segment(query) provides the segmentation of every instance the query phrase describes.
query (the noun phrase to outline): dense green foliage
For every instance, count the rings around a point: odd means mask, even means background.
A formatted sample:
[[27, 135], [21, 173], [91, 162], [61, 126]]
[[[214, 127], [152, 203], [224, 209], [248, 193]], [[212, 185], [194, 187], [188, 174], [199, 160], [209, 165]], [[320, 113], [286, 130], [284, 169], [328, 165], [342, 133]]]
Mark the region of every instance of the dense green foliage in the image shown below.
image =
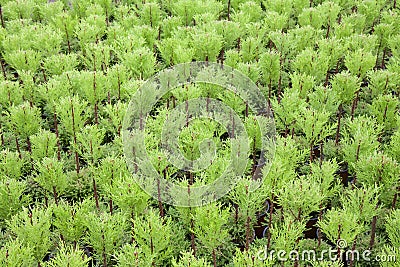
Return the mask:
[[[252, 0], [139, 0], [21, 0], [13, 1], [1, 0], [0, 5], [0, 110], [0, 266], [275, 266], [400, 266], [394, 262], [379, 263], [373, 261], [321, 262], [262, 260], [256, 257], [261, 249], [294, 251], [335, 248], [340, 238], [347, 242], [347, 249], [371, 250], [372, 255], [396, 255], [400, 262], [400, 200], [400, 122], [399, 109], [400, 79], [400, 10], [395, 0]], [[180, 103], [202, 96], [219, 99], [233, 108], [243, 121], [249, 134], [251, 151], [246, 175], [230, 193], [216, 203], [196, 208], [172, 207], [150, 197], [135, 183], [124, 161], [121, 133], [122, 123], [128, 103], [141, 84], [159, 70], [192, 60], [216, 62], [238, 69], [258, 85], [273, 109], [277, 130], [276, 153], [269, 172], [260, 172], [265, 177], [262, 186], [256, 191], [249, 190], [250, 181], [255, 173], [261, 138], [245, 103], [233, 93], [212, 85], [198, 84], [175, 89], [162, 99], [146, 123], [146, 144], [155, 169], [166, 178], [188, 187], [214, 182], [228, 164], [230, 151], [226, 129], [211, 120], [192, 120], [180, 134], [180, 147], [188, 159], [198, 159], [205, 139], [213, 140], [218, 155], [204, 173], [194, 173], [178, 170], [170, 165], [160, 146], [162, 126], [170, 111]]]

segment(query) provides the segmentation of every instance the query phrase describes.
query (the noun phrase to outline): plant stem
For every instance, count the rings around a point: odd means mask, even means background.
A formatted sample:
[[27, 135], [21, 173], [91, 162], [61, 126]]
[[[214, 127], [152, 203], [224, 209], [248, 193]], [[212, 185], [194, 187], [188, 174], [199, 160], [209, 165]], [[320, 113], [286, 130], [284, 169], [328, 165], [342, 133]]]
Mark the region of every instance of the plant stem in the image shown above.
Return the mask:
[[[355, 254], [351, 253], [350, 266], [348, 267], [353, 267], [354, 263], [354, 255]], [[351, 251], [354, 252], [356, 249], [356, 244], [357, 240], [355, 239], [353, 243]]]
[[313, 159], [313, 141], [311, 141], [310, 146], [310, 154], [309, 158], [310, 164], [312, 163]]
[[267, 242], [267, 249], [269, 249], [271, 244], [271, 235], [270, 231], [272, 224], [272, 216], [274, 208], [274, 195], [273, 193], [271, 198], [270, 205], [269, 216], [268, 225]]
[[[340, 246], [338, 246], [337, 255], [338, 261], [342, 260], [341, 259], [341, 250]], [[340, 240], [341, 229], [341, 225], [339, 223], [338, 228], [338, 240]]]
[[214, 267], [217, 267], [216, 256], [215, 247], [212, 251], [213, 263]]
[[376, 225], [377, 221], [377, 217], [376, 214], [373, 218], [371, 226], [371, 236], [369, 245], [370, 251], [373, 248], [375, 241]]
[[26, 140], [27, 148], [29, 153], [32, 154], [31, 142], [29, 136], [28, 136]]
[[105, 238], [104, 233], [102, 234], [103, 246], [102, 256], [103, 262], [103, 267], [107, 267], [107, 262], [106, 253], [105, 244], [104, 246]]
[[351, 120], [355, 119], [354, 118], [355, 108], [356, 110], [359, 96], [360, 90], [357, 90], [356, 92], [356, 96], [353, 101], [351, 112]]
[[68, 48], [68, 53], [71, 53], [71, 47], [70, 43], [69, 36], [66, 24], [64, 21], [64, 27], [66, 35], [67, 42]]
[[1, 123], [0, 125], [0, 133], [1, 145], [3, 148], [5, 144], [4, 135], [3, 133]]
[[2, 7], [0, 3], [0, 18], [2, 27], [5, 28], [5, 25], [3, 16]]
[[250, 224], [251, 220], [250, 216], [247, 216], [246, 225], [245, 223], [246, 231], [246, 239], [245, 250], [247, 251], [249, 250], [250, 240]]
[[323, 143], [321, 140], [320, 147], [320, 165], [321, 167], [324, 158], [323, 149]]
[[56, 186], [53, 186], [53, 194], [56, 205], [58, 206], [58, 195], [56, 190]]
[[6, 70], [5, 69], [5, 65], [2, 59], [0, 59], [1, 66], [4, 79], [6, 80], [7, 78]]
[[59, 136], [58, 125], [57, 119], [57, 115], [54, 109], [53, 116], [54, 124], [56, 137], [57, 147], [57, 156], [58, 160], [61, 160], [61, 149]]
[[164, 218], [164, 212], [161, 199], [161, 194], [160, 183], [160, 179], [157, 179], [157, 189], [158, 203], [160, 215], [161, 218]]
[[94, 196], [97, 210], [100, 211], [99, 201], [97, 189], [96, 181], [93, 174], [92, 173], [92, 178], [93, 186]]
[[338, 108], [338, 113], [337, 118], [338, 116], [337, 122], [338, 120], [337, 125], [336, 134], [335, 143], [336, 147], [339, 143], [340, 135], [341, 120], [343, 109], [342, 103], [341, 103]]
[[[322, 239], [321, 237], [320, 230], [321, 229], [317, 228], [318, 238], [318, 247], [320, 247]], [[318, 220], [321, 221], [322, 219], [322, 209], [323, 211], [322, 207], [323, 207], [321, 202], [320, 207]]]
[[75, 127], [75, 120], [74, 107], [71, 99], [71, 110], [72, 122], [73, 138], [75, 149], [75, 156], [76, 172], [78, 176], [80, 171], [79, 159], [78, 152], [76, 148], [77, 144], [76, 132]]
[[19, 144], [18, 138], [19, 137], [15, 136], [15, 140], [16, 146], [19, 156], [20, 159], [22, 159], [22, 156]]
[[231, 4], [231, 0], [228, 0], [227, 17], [228, 21], [230, 21], [230, 14]]
[[95, 101], [94, 106], [94, 112], [95, 120], [95, 124], [98, 125], [98, 102], [96, 92], [96, 71], [94, 71], [93, 84], [93, 92]]

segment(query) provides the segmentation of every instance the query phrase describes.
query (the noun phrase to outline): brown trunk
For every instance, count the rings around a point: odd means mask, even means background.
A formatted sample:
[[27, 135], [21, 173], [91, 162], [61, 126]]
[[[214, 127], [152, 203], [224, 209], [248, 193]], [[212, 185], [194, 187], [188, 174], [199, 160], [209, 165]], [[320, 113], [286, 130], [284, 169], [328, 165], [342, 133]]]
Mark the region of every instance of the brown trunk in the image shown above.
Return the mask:
[[[354, 255], [355, 254], [351, 253], [351, 257], [349, 267], [353, 267], [354, 263]], [[351, 250], [353, 253], [356, 249], [356, 238], [353, 243], [353, 245]], [[346, 260], [348, 260], [347, 258]]]
[[353, 101], [351, 112], [351, 120], [355, 119], [354, 118], [354, 114], [357, 107], [359, 95], [360, 90], [357, 90], [356, 95], [356, 96]]
[[312, 163], [313, 159], [313, 142], [311, 142], [310, 147], [310, 153], [309, 157], [310, 165]]
[[2, 27], [5, 28], [4, 18], [3, 17], [2, 7], [0, 4], [0, 18]]
[[26, 140], [27, 148], [28, 151], [31, 155], [32, 153], [32, 151], [30, 139], [28, 136]]
[[246, 237], [245, 250], [247, 251], [249, 250], [250, 242], [250, 227], [251, 229], [250, 224], [251, 220], [250, 216], [247, 216], [246, 225], [245, 224], [246, 228]]
[[377, 217], [376, 214], [373, 218], [371, 226], [371, 236], [369, 246], [369, 247], [371, 251], [373, 247], [375, 242], [376, 225], [377, 221]]
[[164, 218], [164, 212], [161, 199], [160, 181], [158, 178], [157, 183], [157, 188], [158, 202], [160, 217], [163, 218]]
[[217, 267], [216, 257], [216, 253], [214, 248], [212, 251], [213, 263], [214, 267]]
[[6, 80], [7, 78], [7, 76], [4, 63], [2, 59], [0, 59], [1, 66], [4, 79]]
[[191, 219], [191, 246], [193, 255], [196, 256], [196, 249], [195, 240], [195, 236], [193, 230], [194, 232], [194, 221], [195, 220]]
[[68, 31], [65, 23], [64, 22], [64, 27], [66, 34], [67, 43], [68, 47], [68, 53], [71, 53], [71, 45], [70, 43]]
[[5, 144], [5, 142], [4, 137], [1, 125], [0, 123], [0, 134], [1, 144], [3, 148]]
[[55, 186], [53, 186], [53, 194], [56, 205], [58, 206], [58, 196], [57, 191]]
[[231, 0], [228, 0], [227, 16], [228, 21], [230, 21], [230, 14], [231, 4]]
[[92, 177], [93, 187], [95, 201], [97, 210], [100, 211], [99, 200], [98, 195], [96, 182], [94, 177]]
[[[107, 267], [107, 260], [105, 248], [105, 245], [103, 245], [102, 257], [103, 259], [103, 267]], [[105, 238], [103, 233], [102, 238], [104, 243]]]

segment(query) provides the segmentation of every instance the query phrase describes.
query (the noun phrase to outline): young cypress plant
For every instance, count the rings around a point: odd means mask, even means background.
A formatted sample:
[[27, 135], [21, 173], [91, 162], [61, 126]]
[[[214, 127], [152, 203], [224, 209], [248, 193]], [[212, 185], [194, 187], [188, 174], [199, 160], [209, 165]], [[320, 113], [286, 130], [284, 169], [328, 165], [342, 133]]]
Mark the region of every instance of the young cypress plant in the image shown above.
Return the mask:
[[104, 107], [104, 111], [108, 118], [109, 122], [109, 123], [106, 127], [116, 136], [121, 136], [121, 132], [123, 119], [128, 106], [127, 103], [126, 103], [119, 101], [114, 104], [108, 104]]
[[[38, 132], [41, 126], [41, 115], [40, 111], [37, 107], [29, 105], [29, 103], [25, 102], [18, 106], [11, 106], [7, 115], [9, 119], [8, 124], [9, 129], [15, 134], [15, 140], [18, 152], [21, 156], [21, 151], [19, 142], [18, 141], [18, 137], [26, 141], [27, 149], [29, 153], [32, 153], [31, 145], [30, 136]], [[25, 122], [29, 121], [29, 123]]]
[[306, 154], [300, 150], [299, 145], [293, 138], [287, 137], [288, 138], [278, 137], [276, 141], [276, 149], [273, 163], [272, 164], [268, 173], [263, 173], [264, 177], [262, 187], [265, 192], [266, 192], [265, 197], [270, 203], [268, 218], [267, 245], [268, 250], [271, 246], [271, 234], [270, 229], [272, 229], [274, 211], [276, 211], [278, 191], [287, 183], [296, 179], [297, 175], [295, 170], [300, 163], [304, 161]]
[[22, 169], [24, 162], [20, 157], [20, 155], [18, 152], [14, 152], [7, 149], [6, 150], [2, 150], [0, 153], [0, 174], [5, 178], [7, 178], [17, 180], [21, 177], [22, 173]]
[[123, 84], [128, 80], [128, 74], [127, 67], [123, 65], [117, 64], [116, 64], [111, 67], [108, 68], [106, 72], [107, 77], [106, 80], [107, 95], [108, 104], [112, 104], [111, 103], [112, 100], [116, 100], [120, 101], [125, 99], [122, 89]]
[[253, 237], [253, 227], [257, 222], [256, 214], [262, 209], [265, 201], [263, 197], [265, 193], [261, 190], [257, 190], [253, 191], [253, 181], [250, 179], [242, 178], [238, 183], [232, 192], [231, 192], [229, 197], [238, 208], [238, 216], [236, 219], [244, 226], [245, 232], [245, 249], [249, 250]]
[[175, 267], [185, 267], [189, 266], [194, 267], [209, 267], [213, 266], [205, 259], [203, 258], [196, 258], [192, 253], [188, 252], [182, 252], [180, 256], [178, 261], [177, 262], [174, 258], [172, 261], [172, 266]]
[[[117, 172], [111, 183], [107, 184], [104, 183], [103, 185], [105, 192], [110, 198], [113, 204], [124, 213], [132, 220], [132, 226], [134, 229], [134, 221], [137, 217], [142, 215], [149, 203], [150, 197], [147, 193], [140, 188], [135, 182], [131, 180], [130, 176], [126, 174], [125, 175]], [[111, 204], [109, 209], [112, 211]]]
[[193, 25], [194, 21], [193, 20], [195, 14], [198, 13], [201, 7], [199, 1], [181, 0], [178, 1], [172, 4], [171, 9], [172, 14], [177, 15], [186, 27], [189, 26]]
[[170, 261], [173, 255], [172, 256], [173, 249], [170, 245], [173, 238], [172, 231], [173, 223], [170, 218], [165, 219], [161, 218], [157, 212], [152, 209], [150, 209], [144, 214], [145, 216], [133, 219], [134, 227], [133, 233], [133, 237], [135, 241], [138, 245], [145, 257], [147, 259], [151, 260], [151, 266], [163, 266], [165, 263]]
[[12, 106], [16, 106], [23, 103], [24, 99], [23, 91], [20, 84], [19, 83], [14, 81], [5, 80], [0, 82], [0, 103], [3, 109], [8, 108]]
[[296, 121], [296, 124], [305, 135], [305, 139], [309, 145], [310, 150], [310, 164], [313, 160], [313, 150], [314, 144], [318, 143], [322, 141], [327, 137], [333, 133], [334, 126], [329, 124], [330, 113], [323, 109], [318, 111], [311, 108], [303, 108], [303, 110], [301, 111], [299, 120]]
[[77, 141], [77, 135], [81, 128], [83, 128], [87, 116], [85, 111], [87, 106], [87, 102], [83, 101], [77, 96], [71, 97], [65, 97], [60, 99], [57, 105], [57, 113], [59, 114], [61, 122], [63, 126], [66, 131], [72, 138], [73, 145], [72, 147], [75, 154], [75, 158], [76, 172], [79, 176], [80, 169], [79, 156], [77, 146], [78, 142]]
[[96, 203], [96, 207], [100, 210], [100, 203], [95, 175], [95, 167], [99, 160], [103, 155], [103, 146], [101, 145], [103, 141], [105, 132], [104, 129], [99, 128], [98, 125], [91, 126], [89, 125], [85, 127], [78, 133], [76, 135], [77, 144], [75, 148], [84, 159], [89, 166], [89, 169], [92, 177], [93, 189], [94, 196]]
[[75, 75], [71, 78], [73, 86], [77, 93], [84, 97], [89, 103], [93, 108], [93, 115], [95, 124], [99, 124], [99, 104], [106, 98], [107, 94], [105, 86], [106, 82], [106, 78], [101, 72], [93, 71], [81, 71]]
[[109, 45], [101, 41], [102, 42], [94, 43], [90, 43], [86, 44], [84, 49], [85, 53], [85, 57], [83, 57], [83, 62], [88, 70], [96, 71], [100, 72], [101, 71], [104, 73], [109, 66], [110, 65], [111, 55], [111, 51], [112, 47]]
[[274, 223], [271, 227], [271, 246], [276, 252], [281, 250], [286, 251], [297, 251], [298, 247], [298, 239], [302, 236], [305, 229], [305, 221], [294, 221], [289, 217], [284, 217], [282, 222]]
[[324, 191], [320, 189], [318, 184], [314, 181], [310, 181], [304, 177], [300, 177], [299, 179], [285, 183], [282, 187], [278, 189], [278, 203], [283, 207], [284, 217], [290, 218], [291, 221], [297, 221], [301, 222], [309, 218], [310, 214], [320, 210], [320, 206], [323, 202], [323, 200], [327, 197], [321, 193]]
[[192, 41], [191, 45], [193, 48], [195, 53], [194, 55], [196, 60], [201, 61], [207, 61], [214, 62], [217, 60], [217, 56], [219, 55], [223, 45], [223, 40], [222, 36], [218, 35], [215, 30], [211, 31], [207, 31], [201, 30], [196, 29], [193, 33], [191, 37], [192, 37]]
[[64, 172], [64, 166], [63, 161], [58, 161], [57, 158], [53, 158], [45, 157], [38, 163], [36, 168], [39, 174], [33, 179], [42, 187], [49, 193], [53, 195], [56, 205], [58, 205], [58, 201], [61, 194], [63, 194], [68, 185], [67, 177]]
[[206, 256], [210, 257], [211, 256], [214, 267], [218, 266], [217, 265], [217, 255], [220, 248], [227, 242], [229, 238], [229, 233], [227, 228], [226, 230], [226, 226], [228, 222], [229, 214], [229, 210], [224, 208], [219, 204], [213, 202], [208, 205], [196, 208], [194, 216], [194, 231], [196, 238], [201, 245], [204, 246], [209, 254]]
[[[345, 240], [344, 244], [350, 245], [354, 243], [358, 235], [365, 231], [364, 225], [359, 225], [359, 219], [358, 213], [353, 213], [348, 210], [342, 209], [334, 208], [327, 211], [324, 216], [322, 221], [317, 222], [318, 225], [326, 236], [328, 240], [334, 244], [338, 244], [339, 240]], [[337, 254], [336, 261], [341, 261], [341, 250], [347, 248], [340, 245], [337, 245]]]
[[1, 266], [21, 266], [26, 267], [31, 266], [35, 266], [36, 262], [34, 256], [34, 252], [31, 246], [26, 246], [20, 239], [14, 239], [16, 240], [11, 240], [4, 244], [0, 249], [0, 262]]
[[20, 240], [27, 246], [32, 248], [32, 254], [36, 262], [38, 267], [40, 267], [43, 262], [44, 258], [52, 246], [51, 238], [51, 233], [50, 229], [51, 225], [51, 209], [41, 209], [36, 207], [31, 210], [25, 208], [20, 212], [12, 217], [8, 224], [12, 234], [13, 235]]
[[382, 94], [386, 95], [396, 90], [396, 76], [394, 72], [386, 69], [384, 70], [380, 70], [370, 71], [367, 73], [368, 81], [368, 90], [366, 90], [362, 98], [369, 102], [378, 97]]
[[[331, 83], [333, 92], [338, 96], [339, 104], [337, 115], [337, 120], [336, 137], [335, 141], [338, 146], [340, 138], [341, 120], [343, 115], [344, 109], [343, 105], [348, 105], [355, 97], [355, 96], [360, 89], [360, 82], [357, 77], [352, 75], [348, 72], [342, 72], [335, 75]], [[351, 113], [354, 114], [354, 110], [352, 109]]]
[[281, 100], [273, 98], [271, 101], [272, 107], [274, 111], [275, 121], [277, 129], [284, 132], [285, 137], [289, 135], [290, 131], [292, 132], [292, 137], [294, 134], [294, 130], [296, 122], [300, 116], [300, 112], [307, 106], [305, 100], [300, 98], [299, 90], [288, 89], [284, 91]]
[[120, 267], [140, 267], [144, 266], [148, 267], [153, 266], [155, 265], [151, 262], [154, 260], [150, 257], [146, 257], [143, 253], [141, 247], [137, 246], [137, 244], [133, 242], [134, 243], [125, 244], [121, 249], [115, 256], [116, 259], [118, 263], [117, 266]]
[[57, 138], [56, 134], [46, 130], [41, 129], [37, 134], [31, 136], [32, 150], [32, 159], [35, 161], [39, 162], [45, 157], [51, 158], [57, 155]]
[[390, 95], [381, 95], [372, 101], [372, 103], [369, 108], [371, 115], [376, 118], [377, 122], [381, 125], [384, 131], [390, 133], [398, 125], [396, 120], [398, 115], [398, 107], [399, 103], [397, 98]]
[[276, 86], [278, 82], [279, 78], [280, 67], [279, 58], [279, 54], [273, 51], [269, 51], [262, 54], [260, 58], [259, 64], [263, 79], [264, 84], [268, 87], [268, 93], [265, 95], [268, 95], [268, 101], [270, 102], [272, 95], [273, 86]]
[[242, 25], [244, 26], [244, 25], [260, 21], [260, 18], [262, 18], [264, 14], [264, 12], [260, 4], [254, 1], [242, 2], [238, 1], [237, 3], [239, 3], [237, 8], [235, 8], [235, 12], [231, 15], [232, 21], [238, 22]]
[[104, 213], [91, 212], [86, 215], [85, 223], [88, 230], [86, 240], [90, 246], [94, 249], [95, 253], [94, 257], [98, 262], [100, 266], [105, 267], [110, 266], [112, 253], [120, 247], [121, 247], [123, 243], [126, 236], [126, 232], [128, 227], [127, 218], [121, 213], [115, 213], [112, 215], [108, 213]]
[[292, 64], [293, 69], [297, 70], [298, 72], [307, 74], [315, 77], [316, 82], [320, 82], [326, 80], [326, 74], [330, 67], [330, 55], [328, 55], [315, 51], [311, 48], [307, 48], [300, 52], [293, 61]]
[[[353, 52], [349, 52], [345, 57], [345, 65], [351, 74], [356, 76], [359, 78], [364, 79], [368, 71], [373, 69], [375, 65], [375, 58], [371, 52], [363, 50], [361, 48]], [[358, 104], [359, 96], [360, 91], [356, 91], [356, 96], [354, 99], [352, 107], [351, 116], [353, 117]]]
[[[365, 156], [355, 163], [355, 168], [357, 175], [357, 182], [365, 186], [374, 186], [375, 184], [379, 186], [380, 202], [381, 203], [394, 209], [396, 205], [397, 195], [397, 184], [399, 180], [400, 167], [399, 167], [398, 163], [391, 158], [380, 152], [375, 152], [371, 155]], [[377, 216], [375, 215], [372, 220], [371, 227], [371, 237], [369, 247], [372, 249], [375, 243]]]
[[56, 28], [57, 28], [62, 32], [64, 41], [66, 41], [69, 54], [70, 53], [71, 53], [73, 48], [71, 43], [75, 36], [75, 29], [78, 22], [79, 17], [75, 16], [70, 12], [65, 11], [58, 13], [54, 14], [51, 14], [50, 23], [52, 25]]
[[237, 267], [245, 266], [252, 267], [270, 267], [274, 266], [274, 260], [270, 258], [268, 254], [260, 253], [260, 251], [265, 252], [265, 248], [261, 247], [255, 247], [249, 251], [241, 251], [240, 249], [236, 249], [235, 256], [234, 254], [232, 266]]
[[76, 24], [75, 29], [75, 33], [79, 41], [80, 46], [82, 51], [85, 51], [85, 46], [89, 43], [95, 43], [99, 42], [105, 33], [106, 29], [106, 20], [105, 15], [102, 14], [98, 15], [91, 15], [85, 18], [83, 18], [80, 22]]
[[62, 150], [61, 146], [58, 116], [57, 114], [59, 109], [58, 105], [60, 98], [66, 97], [67, 95], [71, 93], [72, 89], [70, 84], [68, 80], [68, 75], [64, 76], [59, 76], [50, 78], [46, 84], [39, 87], [39, 94], [41, 95], [41, 99], [45, 101], [46, 105], [44, 111], [52, 115], [53, 124], [52, 127], [54, 131], [56, 137], [57, 149], [57, 155], [58, 159], [61, 159], [61, 150]]
[[78, 248], [74, 248], [71, 246], [67, 246], [63, 243], [62, 243], [56, 256], [47, 263], [46, 266], [53, 267], [63, 267], [67, 266], [82, 267], [86, 267], [91, 259], [86, 256], [83, 252], [83, 251]]
[[343, 159], [349, 163], [349, 169], [354, 171], [354, 166], [361, 157], [366, 157], [370, 155], [379, 148], [378, 137], [382, 129], [379, 125], [378, 126], [373, 118], [364, 116], [356, 117], [352, 120], [348, 119], [346, 122], [346, 129], [343, 134], [342, 147]]
[[5, 179], [0, 182], [0, 205], [5, 208], [1, 209], [0, 214], [0, 224], [2, 227], [6, 226], [6, 221], [8, 220], [17, 213], [22, 210], [22, 207], [24, 207], [32, 201], [30, 195], [24, 194], [27, 186], [26, 182], [21, 182], [14, 179]]
[[[385, 224], [385, 229], [390, 241], [390, 245], [385, 245], [382, 249], [382, 251], [383, 255], [387, 255], [387, 257], [391, 256], [393, 257], [394, 256], [397, 260], [399, 256], [400, 258], [400, 254], [398, 249], [396, 249], [400, 244], [400, 238], [398, 230], [400, 226], [400, 222], [399, 220], [400, 216], [400, 212], [399, 209], [395, 209], [397, 210], [394, 210], [387, 216]], [[382, 262], [381, 265], [383, 267], [388, 267], [393, 266], [393, 262], [389, 261], [385, 262]]]
[[95, 209], [91, 200], [85, 200], [80, 203], [75, 203], [71, 204], [62, 199], [61, 198], [58, 205], [52, 206], [53, 216], [53, 225], [55, 228], [54, 232], [58, 234], [63, 242], [67, 245], [73, 245], [74, 248], [78, 248], [78, 246], [81, 242], [87, 228], [86, 223], [86, 216]]

